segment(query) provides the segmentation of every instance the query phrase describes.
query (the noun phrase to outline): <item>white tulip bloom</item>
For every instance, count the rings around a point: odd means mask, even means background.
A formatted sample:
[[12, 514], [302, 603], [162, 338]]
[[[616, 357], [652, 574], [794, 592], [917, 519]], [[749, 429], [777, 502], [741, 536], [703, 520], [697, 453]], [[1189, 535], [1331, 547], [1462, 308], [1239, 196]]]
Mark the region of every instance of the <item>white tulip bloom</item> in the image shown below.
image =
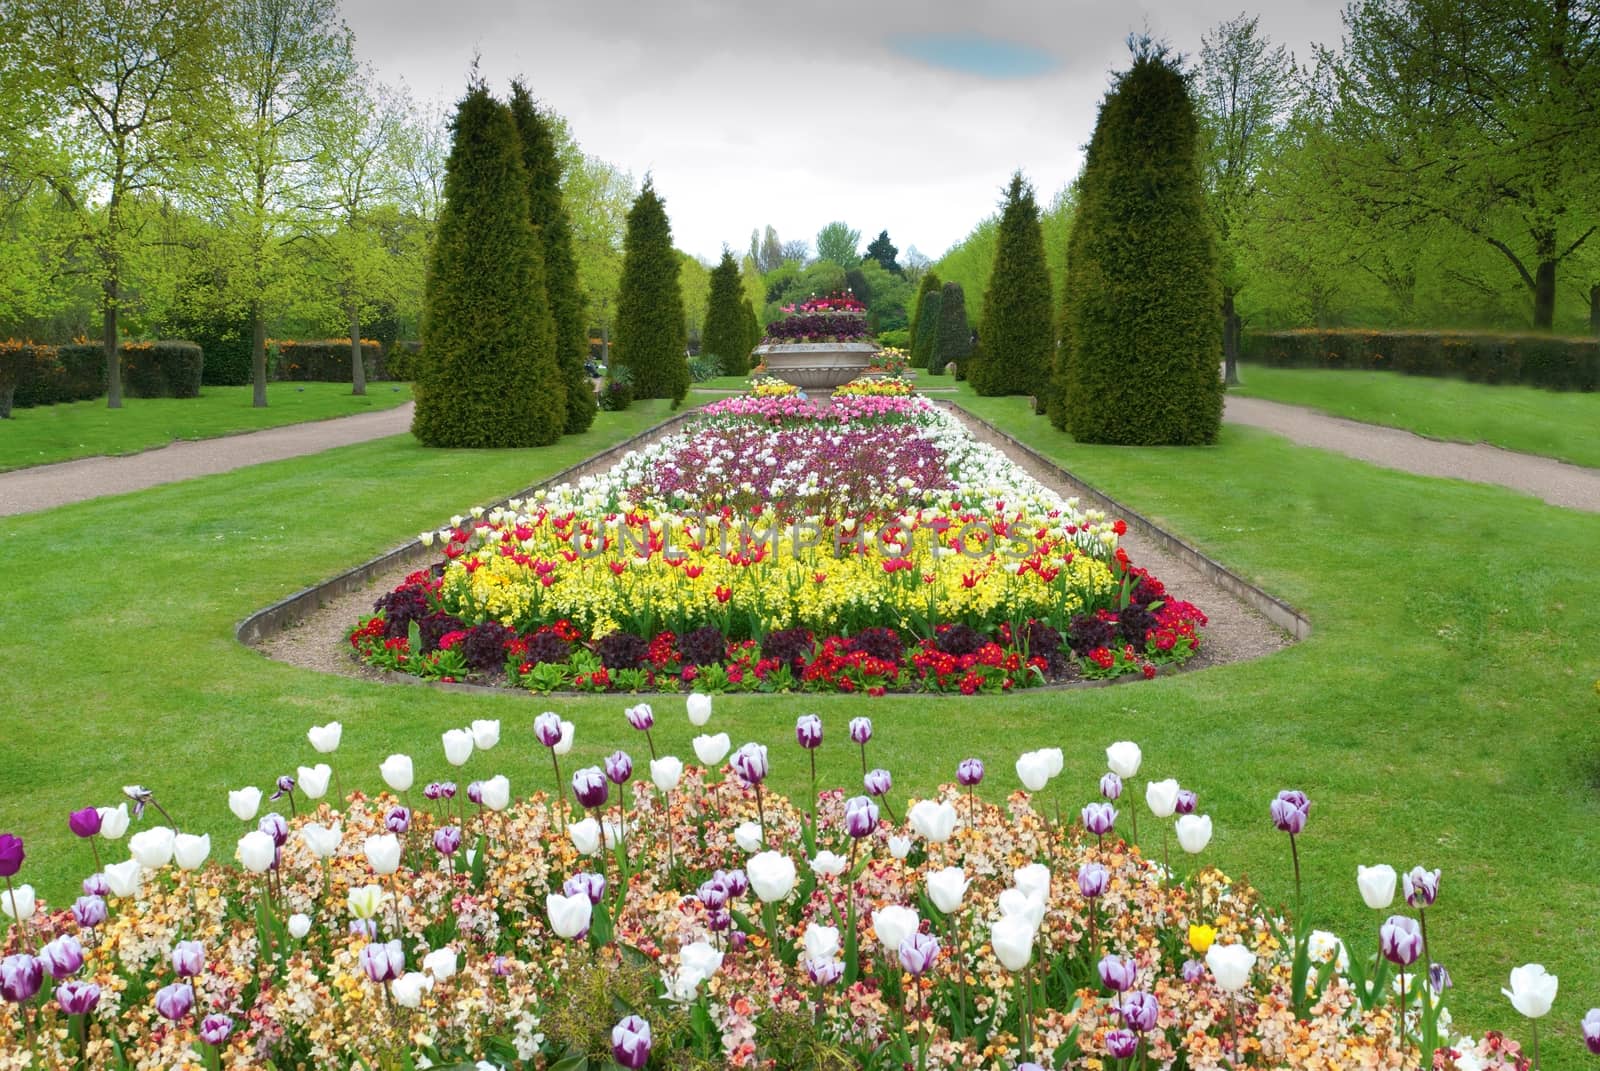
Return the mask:
[[1558, 989], [1558, 976], [1549, 973], [1542, 964], [1533, 963], [1514, 968], [1510, 973], [1510, 988], [1501, 990], [1520, 1013], [1529, 1018], [1539, 1018], [1548, 1014], [1557, 995]]
[[424, 971], [432, 975], [435, 980], [442, 981], [449, 979], [458, 971], [458, 956], [453, 948], [445, 947], [431, 952], [423, 958], [422, 965]]
[[1109, 746], [1106, 750], [1107, 761], [1110, 770], [1125, 779], [1136, 776], [1142, 761], [1142, 751], [1136, 743], [1129, 741], [1120, 741]]
[[305, 939], [311, 928], [311, 919], [305, 913], [296, 913], [291, 915], [287, 921], [287, 929], [291, 937], [297, 940]]
[[1180, 790], [1179, 782], [1175, 779], [1160, 780], [1147, 783], [1146, 794], [1146, 802], [1155, 817], [1164, 819], [1170, 817], [1175, 813], [1178, 794]]
[[1205, 961], [1220, 988], [1227, 992], [1235, 992], [1243, 988], [1248, 982], [1257, 958], [1254, 952], [1240, 944], [1225, 944], [1215, 943], [1207, 951]]
[[569, 837], [580, 854], [587, 856], [595, 854], [600, 848], [601, 829], [598, 822], [592, 816], [577, 822], [569, 822], [566, 828]]
[[497, 775], [482, 782], [481, 791], [481, 796], [484, 806], [490, 810], [497, 812], [505, 810], [509, 805], [511, 798], [509, 779], [504, 775]]
[[1358, 865], [1358, 887], [1367, 906], [1375, 910], [1387, 909], [1392, 903], [1395, 895], [1397, 883], [1397, 873], [1394, 867], [1387, 864], [1380, 864], [1370, 867]]
[[1030, 894], [1019, 888], [1011, 888], [1003, 891], [998, 898], [998, 907], [1003, 917], [1015, 917], [1026, 921], [1030, 927], [1037, 929], [1042, 922], [1048, 906], [1044, 899]]
[[547, 911], [553, 928], [557, 935], [567, 939], [574, 939], [588, 930], [592, 920], [592, 905], [587, 894], [581, 891], [569, 896], [554, 893], [547, 895]]
[[929, 898], [940, 911], [946, 914], [952, 914], [961, 908], [965, 894], [970, 883], [961, 867], [951, 866], [929, 874], [926, 879], [926, 884]]
[[810, 868], [816, 876], [825, 878], [836, 877], [844, 872], [847, 865], [846, 858], [830, 851], [820, 851], [810, 862]]
[[19, 922], [27, 922], [36, 914], [36, 896], [33, 887], [28, 884], [20, 884], [10, 890], [0, 891], [0, 909], [6, 916]]
[[401, 846], [397, 836], [391, 833], [369, 835], [364, 842], [364, 852], [368, 862], [375, 873], [382, 875], [395, 873], [398, 869], [401, 858]]
[[696, 727], [701, 727], [707, 724], [712, 714], [712, 696], [696, 692], [690, 694], [687, 700], [687, 712], [690, 723]]
[[[114, 808], [102, 807], [97, 809], [101, 822], [100, 836], [108, 840], [120, 839], [126, 832], [130, 823], [130, 816], [125, 801]], [[259, 789], [256, 795], [259, 801]]]
[[452, 766], [461, 767], [469, 760], [474, 748], [474, 739], [469, 731], [461, 729], [453, 729], [442, 733], [442, 741], [446, 759]]
[[901, 905], [890, 905], [877, 909], [872, 914], [872, 924], [879, 941], [889, 955], [896, 956], [902, 943], [912, 934], [918, 931], [921, 919], [915, 910]]
[[1188, 814], [1179, 817], [1176, 823], [1176, 835], [1181, 848], [1189, 854], [1197, 854], [1205, 849], [1211, 840], [1213, 829], [1210, 815]]
[[997, 958], [1006, 970], [1016, 972], [1023, 970], [1031, 960], [1036, 931], [1025, 918], [1014, 915], [1004, 915], [991, 926], [991, 945]]
[[1038, 751], [1031, 751], [1022, 754], [1016, 761], [1016, 771], [1019, 779], [1029, 792], [1039, 792], [1045, 788], [1050, 778], [1048, 760]]
[[815, 960], [831, 960], [839, 954], [841, 948], [840, 935], [838, 928], [813, 922], [808, 925], [803, 938], [807, 958]]
[[332, 773], [330, 765], [323, 763], [319, 763], [313, 767], [299, 766], [297, 770], [297, 786], [308, 799], [317, 800], [324, 797], [328, 789]]
[[659, 791], [668, 792], [675, 790], [679, 785], [683, 770], [683, 762], [672, 755], [650, 760], [650, 777], [652, 782]]
[[230, 791], [228, 795], [229, 808], [240, 821], [249, 821], [255, 818], [258, 812], [262, 798], [262, 791], [253, 785], [242, 789]]
[[892, 857], [898, 860], [904, 860], [910, 853], [913, 843], [910, 837], [898, 835], [890, 835], [887, 839], [888, 848]]
[[414, 1009], [420, 1006], [423, 995], [433, 989], [434, 979], [420, 972], [410, 972], [391, 982], [391, 991], [396, 1004], [402, 1007]]
[[763, 844], [762, 828], [756, 823], [747, 821], [739, 825], [734, 832], [734, 838], [738, 847], [747, 853], [753, 853], [761, 851]]
[[375, 918], [387, 895], [377, 883], [350, 888], [347, 898], [347, 906], [351, 914], [358, 919], [365, 920]]
[[174, 840], [174, 859], [181, 870], [194, 870], [202, 866], [209, 855], [210, 847], [209, 835], [178, 834]]
[[172, 861], [175, 845], [175, 831], [169, 827], [153, 827], [134, 834], [129, 838], [128, 846], [131, 856], [139, 861], [141, 865], [148, 869], [158, 869]]
[[942, 801], [922, 800], [911, 807], [908, 816], [909, 823], [916, 832], [932, 843], [943, 843], [951, 837], [957, 823], [957, 811], [950, 803]]
[[478, 719], [471, 722], [469, 729], [473, 739], [474, 746], [480, 750], [489, 750], [496, 746], [500, 740], [501, 722], [497, 719]]
[[342, 724], [336, 720], [325, 725], [311, 727], [308, 731], [308, 738], [315, 751], [322, 754], [330, 754], [337, 750], [340, 744], [342, 735]]
[[697, 757], [702, 764], [708, 768], [713, 768], [719, 765], [727, 754], [731, 746], [731, 740], [726, 732], [710, 735], [700, 735], [694, 738], [693, 745]]
[[380, 766], [380, 772], [386, 784], [395, 792], [405, 792], [410, 789], [414, 781], [414, 772], [412, 760], [408, 755], [392, 754]]
[[259, 830], [254, 830], [241, 837], [236, 848], [237, 860], [250, 872], [260, 874], [270, 870], [275, 860], [277, 847], [271, 835]]
[[308, 823], [299, 829], [299, 836], [314, 856], [320, 860], [328, 858], [338, 851], [341, 841], [342, 835], [339, 823], [335, 822], [330, 826], [325, 827], [319, 823]]
[[764, 903], [781, 902], [789, 895], [795, 885], [796, 871], [794, 862], [787, 856], [774, 851], [766, 851], [750, 857], [746, 865], [746, 872], [751, 888]]

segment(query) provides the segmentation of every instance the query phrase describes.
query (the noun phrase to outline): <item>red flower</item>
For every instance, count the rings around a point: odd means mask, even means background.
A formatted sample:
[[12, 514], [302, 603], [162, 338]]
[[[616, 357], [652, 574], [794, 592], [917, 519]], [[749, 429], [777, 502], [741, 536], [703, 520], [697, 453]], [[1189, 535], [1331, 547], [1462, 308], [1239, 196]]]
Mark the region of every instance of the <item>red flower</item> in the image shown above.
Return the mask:
[[1127, 528], [1125, 521], [1119, 518], [1113, 524], [1113, 530], [1119, 537], [1126, 534]]
[[714, 589], [714, 593], [719, 603], [727, 603], [731, 598], [732, 592], [730, 587], [720, 585]]
[[1146, 663], [1143, 667], [1143, 675], [1145, 679], [1153, 679], [1156, 675], [1156, 667], [1152, 664]]

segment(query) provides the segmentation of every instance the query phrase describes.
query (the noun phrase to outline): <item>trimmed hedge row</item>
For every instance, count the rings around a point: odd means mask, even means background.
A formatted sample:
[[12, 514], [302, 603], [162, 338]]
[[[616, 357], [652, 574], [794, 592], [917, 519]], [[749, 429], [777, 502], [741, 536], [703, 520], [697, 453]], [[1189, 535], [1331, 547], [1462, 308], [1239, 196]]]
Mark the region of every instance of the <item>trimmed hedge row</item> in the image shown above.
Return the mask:
[[[278, 346], [278, 366], [280, 378], [291, 381], [351, 382], [351, 341], [347, 338], [306, 341], [279, 341]], [[362, 339], [361, 344], [366, 379], [373, 380], [385, 378], [382, 374], [381, 346], [374, 340]]]
[[1242, 340], [1241, 358], [1274, 367], [1385, 370], [1415, 375], [1464, 378], [1470, 381], [1497, 384], [1522, 384], [1563, 391], [1600, 391], [1600, 339], [1543, 335], [1440, 332], [1392, 332], [1308, 329], [1295, 331], [1247, 333]]
[[134, 342], [124, 344], [121, 349], [121, 366], [124, 391], [130, 397], [151, 398], [162, 397], [181, 398], [197, 398], [200, 392], [204, 363], [201, 346], [189, 341], [162, 340], [153, 342]]
[[[30, 408], [99, 398], [106, 393], [104, 349], [96, 342], [53, 345], [8, 340], [0, 341], [0, 417], [9, 416], [11, 408]], [[126, 396], [192, 398], [199, 396], [202, 378], [203, 358], [201, 347], [188, 341], [127, 342], [121, 349], [123, 386]]]

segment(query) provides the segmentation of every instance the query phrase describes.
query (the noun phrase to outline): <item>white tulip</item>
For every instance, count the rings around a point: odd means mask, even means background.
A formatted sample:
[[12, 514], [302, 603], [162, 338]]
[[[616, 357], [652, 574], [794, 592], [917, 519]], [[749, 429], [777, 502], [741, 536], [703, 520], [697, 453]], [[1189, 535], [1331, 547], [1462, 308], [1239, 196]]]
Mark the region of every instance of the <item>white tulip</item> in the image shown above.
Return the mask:
[[509, 806], [511, 796], [508, 778], [504, 775], [496, 775], [483, 782], [481, 788], [483, 805], [490, 810], [497, 812], [502, 811]]
[[433, 988], [433, 978], [419, 972], [410, 972], [390, 983], [394, 1001], [402, 1007], [415, 1009], [420, 1006], [423, 994]]
[[839, 929], [812, 922], [807, 927], [803, 940], [807, 958], [815, 960], [831, 960], [839, 954], [841, 946]]
[[380, 885], [369, 884], [364, 886], [350, 888], [347, 898], [347, 905], [350, 912], [356, 918], [365, 920], [374, 918], [380, 909], [386, 896]]
[[1164, 819], [1172, 816], [1175, 812], [1180, 785], [1176, 779], [1149, 782], [1146, 789], [1146, 802], [1155, 817]]
[[324, 797], [328, 789], [332, 773], [330, 765], [323, 763], [319, 763], [313, 767], [299, 766], [297, 772], [297, 786], [308, 799], [317, 800]]
[[337, 750], [340, 744], [342, 735], [342, 724], [336, 720], [322, 726], [313, 726], [308, 732], [308, 738], [315, 751], [322, 754], [330, 754]]
[[1013, 881], [1016, 887], [1028, 895], [1042, 901], [1048, 901], [1051, 887], [1051, 872], [1047, 866], [1036, 862], [1017, 869], [1013, 873]]
[[1176, 823], [1176, 835], [1182, 849], [1189, 854], [1197, 854], [1205, 849], [1212, 837], [1212, 818], [1208, 815], [1187, 814], [1179, 817]]
[[891, 956], [897, 955], [901, 944], [919, 928], [920, 918], [916, 910], [900, 905], [889, 905], [873, 911], [872, 919], [873, 928], [880, 942]]
[[847, 861], [844, 857], [830, 851], [819, 851], [809, 864], [813, 873], [820, 877], [835, 877], [843, 873], [847, 865]]
[[1003, 891], [998, 898], [998, 907], [1003, 917], [1016, 917], [1022, 919], [1035, 929], [1041, 924], [1047, 908], [1046, 900], [1032, 895], [1019, 888], [1011, 888]]
[[681, 1004], [691, 1004], [699, 998], [699, 985], [707, 979], [687, 967], [681, 967], [677, 972], [664, 972], [661, 976], [665, 999], [670, 1003]]
[[652, 782], [659, 791], [668, 792], [675, 790], [679, 785], [683, 770], [683, 762], [672, 755], [650, 760], [650, 776]]
[[470, 759], [474, 746], [474, 740], [471, 733], [462, 729], [453, 729], [442, 733], [442, 741], [446, 759], [452, 766], [461, 767]]
[[496, 746], [500, 740], [501, 724], [498, 719], [476, 719], [471, 722], [469, 729], [475, 747], [480, 750], [489, 750]]
[[175, 846], [175, 831], [169, 827], [153, 827], [134, 834], [129, 838], [128, 846], [131, 856], [139, 861], [141, 865], [149, 869], [157, 869], [171, 862]]
[[766, 851], [751, 857], [746, 864], [746, 873], [752, 889], [763, 902], [771, 903], [784, 900], [793, 889], [796, 877], [796, 866], [789, 857], [775, 851]]
[[395, 792], [404, 792], [410, 789], [414, 781], [413, 763], [409, 756], [400, 754], [392, 754], [380, 765], [380, 772], [386, 784]]
[[762, 829], [757, 823], [747, 821], [739, 825], [734, 832], [734, 839], [739, 848], [747, 853], [759, 852], [763, 846]]
[[1142, 751], [1136, 743], [1129, 741], [1121, 741], [1107, 747], [1106, 752], [1109, 769], [1125, 779], [1136, 776], [1142, 761]]
[[932, 843], [942, 843], [948, 840], [952, 834], [957, 823], [957, 811], [949, 802], [926, 800], [922, 800], [911, 807], [908, 816], [909, 823], [916, 832]]
[[[127, 806], [125, 802], [114, 808], [102, 807], [97, 809], [101, 822], [100, 836], [109, 840], [120, 839], [126, 832], [130, 823], [130, 818]], [[259, 790], [256, 795], [259, 801]]]
[[458, 957], [453, 948], [446, 947], [431, 952], [423, 958], [422, 964], [423, 970], [432, 975], [436, 980], [443, 981], [448, 979], [456, 973], [458, 968]]
[[681, 947], [679, 951], [679, 961], [682, 969], [693, 973], [704, 979], [709, 979], [717, 973], [723, 963], [723, 953], [706, 941], [697, 941]]
[[959, 910], [963, 902], [969, 881], [960, 867], [952, 866], [929, 874], [926, 879], [926, 884], [929, 898], [940, 911], [950, 915]]
[[435, 540], [435, 532], [431, 531], [426, 531], [418, 534], [418, 541], [425, 547], [431, 547]]
[[244, 835], [238, 842], [236, 852], [238, 860], [245, 868], [253, 873], [261, 874], [271, 869], [276, 857], [276, 845], [271, 835], [259, 830], [254, 830]]
[[700, 735], [694, 738], [693, 744], [696, 755], [701, 764], [709, 768], [715, 767], [721, 763], [731, 747], [731, 741], [727, 733], [723, 732], [712, 735]]
[[688, 718], [692, 726], [699, 727], [706, 725], [712, 714], [712, 699], [710, 695], [696, 692], [690, 694], [687, 700], [687, 708]]
[[1064, 768], [1064, 755], [1062, 749], [1058, 747], [1040, 749], [1038, 753], [1045, 762], [1047, 770], [1047, 776], [1052, 779], [1061, 774]]
[[210, 847], [209, 835], [178, 834], [174, 840], [174, 857], [180, 869], [187, 870], [195, 870], [203, 864], [209, 855]]
[[567, 823], [567, 832], [579, 854], [587, 856], [595, 854], [600, 848], [601, 829], [598, 822], [590, 816], [578, 822]]
[[1236, 992], [1246, 985], [1256, 962], [1257, 955], [1242, 945], [1214, 943], [1206, 953], [1205, 961], [1220, 988], [1227, 992]]
[[1389, 907], [1392, 903], [1396, 892], [1397, 874], [1394, 868], [1387, 864], [1379, 864], [1372, 867], [1358, 866], [1358, 887], [1367, 906], [1375, 910], [1381, 910]]
[[912, 839], [908, 836], [896, 835], [890, 835], [887, 839], [888, 848], [892, 857], [898, 860], [904, 860], [909, 854], [913, 845]]
[[255, 818], [258, 813], [263, 794], [259, 788], [251, 786], [238, 790], [229, 791], [228, 797], [230, 809], [240, 821], [249, 821]]
[[287, 928], [291, 937], [297, 940], [303, 939], [311, 930], [311, 919], [305, 913], [296, 913], [291, 915], [287, 921]]
[[589, 929], [592, 918], [592, 905], [586, 893], [581, 891], [569, 896], [554, 893], [547, 895], [547, 910], [552, 927], [559, 936], [568, 939], [576, 938]]
[[364, 852], [368, 862], [374, 872], [380, 875], [392, 874], [398, 869], [401, 857], [401, 846], [397, 836], [391, 833], [369, 835], [364, 842]]
[[8, 891], [0, 892], [0, 910], [3, 910], [6, 916], [20, 922], [25, 922], [32, 918], [36, 911], [36, 898], [34, 888], [28, 884], [21, 884]]
[[1019, 779], [1029, 792], [1039, 792], [1045, 788], [1049, 780], [1049, 762], [1039, 751], [1030, 751], [1021, 755], [1016, 762], [1016, 771]]
[[1006, 970], [1014, 972], [1024, 970], [1031, 960], [1036, 931], [1023, 917], [1008, 915], [1001, 918], [991, 926], [991, 945], [997, 958]]
[[340, 845], [342, 837], [339, 823], [336, 822], [326, 827], [318, 823], [308, 823], [299, 829], [299, 836], [313, 855], [319, 859], [326, 859], [336, 853]]
[[1544, 1017], [1550, 1010], [1558, 992], [1558, 976], [1548, 973], [1544, 965], [1533, 963], [1514, 968], [1510, 973], [1510, 988], [1501, 990], [1520, 1013], [1529, 1018]]
[[564, 756], [572, 750], [575, 734], [575, 727], [573, 722], [562, 719], [560, 723], [561, 734], [559, 740], [552, 748], [552, 752], [557, 756]]

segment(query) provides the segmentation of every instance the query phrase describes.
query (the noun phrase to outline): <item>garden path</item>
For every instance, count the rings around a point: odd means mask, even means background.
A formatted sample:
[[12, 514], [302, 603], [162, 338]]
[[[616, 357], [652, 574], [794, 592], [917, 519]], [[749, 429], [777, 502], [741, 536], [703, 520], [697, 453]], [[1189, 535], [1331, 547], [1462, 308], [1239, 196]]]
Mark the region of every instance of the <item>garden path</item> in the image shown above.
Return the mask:
[[1589, 512], [1600, 512], [1600, 470], [1573, 465], [1556, 459], [1516, 452], [1485, 444], [1449, 442], [1423, 437], [1403, 430], [1339, 418], [1307, 408], [1229, 394], [1223, 419], [1229, 423], [1264, 428], [1302, 445], [1331, 450], [1379, 466], [1427, 476], [1449, 478], [1502, 486], [1538, 497], [1553, 505]]

